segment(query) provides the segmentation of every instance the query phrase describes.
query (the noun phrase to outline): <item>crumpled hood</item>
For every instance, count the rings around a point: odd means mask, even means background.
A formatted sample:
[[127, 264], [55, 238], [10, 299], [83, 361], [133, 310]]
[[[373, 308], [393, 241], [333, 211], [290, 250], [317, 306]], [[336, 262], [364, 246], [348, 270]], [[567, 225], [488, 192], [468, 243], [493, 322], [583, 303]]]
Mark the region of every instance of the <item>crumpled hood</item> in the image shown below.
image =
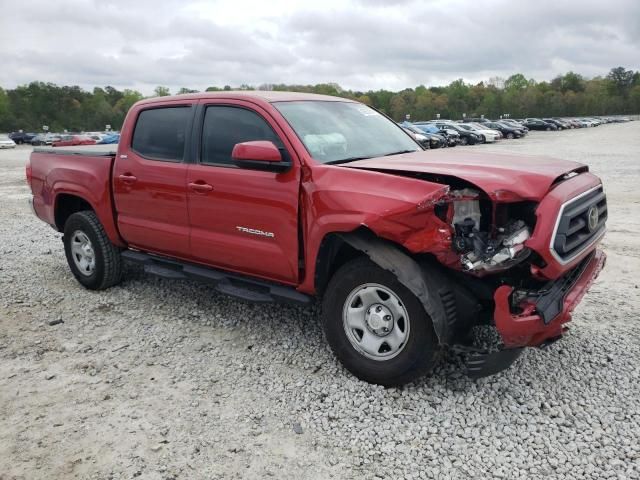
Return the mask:
[[466, 148], [447, 149], [423, 151], [356, 161], [343, 165], [346, 167], [373, 170], [385, 172], [413, 172], [456, 177], [471, 183], [486, 192], [491, 198], [505, 199], [511, 197], [508, 192], [512, 192], [522, 199], [540, 201], [558, 178], [570, 172], [586, 172], [589, 168], [581, 163], [537, 156], [474, 152]]

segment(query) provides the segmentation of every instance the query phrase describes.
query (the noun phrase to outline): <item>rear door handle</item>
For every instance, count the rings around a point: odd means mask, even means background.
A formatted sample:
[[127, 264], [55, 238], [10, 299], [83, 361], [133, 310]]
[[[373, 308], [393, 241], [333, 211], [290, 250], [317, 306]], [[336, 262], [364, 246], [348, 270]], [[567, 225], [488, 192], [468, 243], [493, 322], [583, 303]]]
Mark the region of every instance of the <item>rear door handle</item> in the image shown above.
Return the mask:
[[194, 191], [197, 192], [201, 193], [205, 193], [209, 192], [213, 190], [213, 186], [202, 181], [198, 181], [196, 182], [192, 182], [188, 184], [189, 188]]
[[123, 183], [130, 184], [134, 183], [137, 181], [137, 177], [129, 173], [125, 173], [127, 174], [122, 174], [118, 177]]

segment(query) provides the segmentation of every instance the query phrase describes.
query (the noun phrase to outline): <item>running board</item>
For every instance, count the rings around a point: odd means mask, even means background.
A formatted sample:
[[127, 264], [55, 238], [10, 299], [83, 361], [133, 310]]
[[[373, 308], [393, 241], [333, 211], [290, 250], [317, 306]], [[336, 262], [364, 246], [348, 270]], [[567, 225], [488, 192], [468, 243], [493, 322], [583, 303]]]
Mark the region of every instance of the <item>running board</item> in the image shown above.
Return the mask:
[[125, 260], [143, 265], [146, 273], [168, 279], [192, 279], [213, 284], [218, 292], [236, 297], [250, 302], [263, 303], [281, 302], [305, 305], [312, 303], [312, 297], [297, 291], [294, 288], [262, 280], [251, 278], [228, 272], [164, 257], [157, 256], [130, 250], [126, 250], [121, 253], [121, 257]]

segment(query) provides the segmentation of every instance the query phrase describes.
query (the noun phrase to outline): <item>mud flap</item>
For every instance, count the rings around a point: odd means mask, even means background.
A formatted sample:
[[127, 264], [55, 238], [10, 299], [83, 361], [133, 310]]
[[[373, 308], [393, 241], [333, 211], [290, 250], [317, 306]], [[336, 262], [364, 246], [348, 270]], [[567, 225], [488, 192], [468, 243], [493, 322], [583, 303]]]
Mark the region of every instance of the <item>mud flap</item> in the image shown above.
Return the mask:
[[412, 258], [400, 250], [393, 244], [365, 231], [355, 233], [341, 234], [340, 237], [351, 246], [365, 253], [375, 263], [382, 268], [391, 272], [397, 277], [398, 281], [410, 290], [422, 303], [426, 312], [431, 318], [436, 335], [440, 344], [448, 344], [451, 333], [447, 321], [447, 316], [440, 300], [433, 298], [430, 294], [429, 281], [426, 277], [420, 265]]

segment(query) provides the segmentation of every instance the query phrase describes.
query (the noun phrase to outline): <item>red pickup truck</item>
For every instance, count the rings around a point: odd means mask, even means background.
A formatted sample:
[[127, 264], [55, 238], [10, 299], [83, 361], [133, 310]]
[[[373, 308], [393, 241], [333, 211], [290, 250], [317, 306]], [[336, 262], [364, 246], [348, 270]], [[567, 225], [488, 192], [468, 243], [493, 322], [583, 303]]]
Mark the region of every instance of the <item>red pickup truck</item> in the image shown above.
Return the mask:
[[[149, 99], [133, 105], [126, 118], [116, 152], [103, 152], [86, 149], [34, 149], [26, 171], [36, 215], [62, 233], [69, 268], [85, 288], [101, 290], [121, 282], [123, 261], [140, 262], [149, 273], [169, 278], [190, 278], [210, 282], [218, 291], [256, 302], [284, 301], [304, 304], [321, 297], [323, 325], [328, 343], [346, 368], [363, 380], [389, 386], [407, 383], [431, 369], [444, 345], [465, 351], [470, 376], [489, 375], [509, 366], [525, 346], [545, 346], [562, 337], [571, 313], [603, 267], [606, 256], [596, 247], [606, 231], [607, 205], [601, 181], [582, 164], [548, 158], [489, 154], [463, 149], [425, 150], [388, 117], [365, 105], [342, 98], [286, 92], [218, 92]], [[489, 350], [473, 344], [472, 328], [481, 324], [495, 328], [501, 339], [499, 348]]]

